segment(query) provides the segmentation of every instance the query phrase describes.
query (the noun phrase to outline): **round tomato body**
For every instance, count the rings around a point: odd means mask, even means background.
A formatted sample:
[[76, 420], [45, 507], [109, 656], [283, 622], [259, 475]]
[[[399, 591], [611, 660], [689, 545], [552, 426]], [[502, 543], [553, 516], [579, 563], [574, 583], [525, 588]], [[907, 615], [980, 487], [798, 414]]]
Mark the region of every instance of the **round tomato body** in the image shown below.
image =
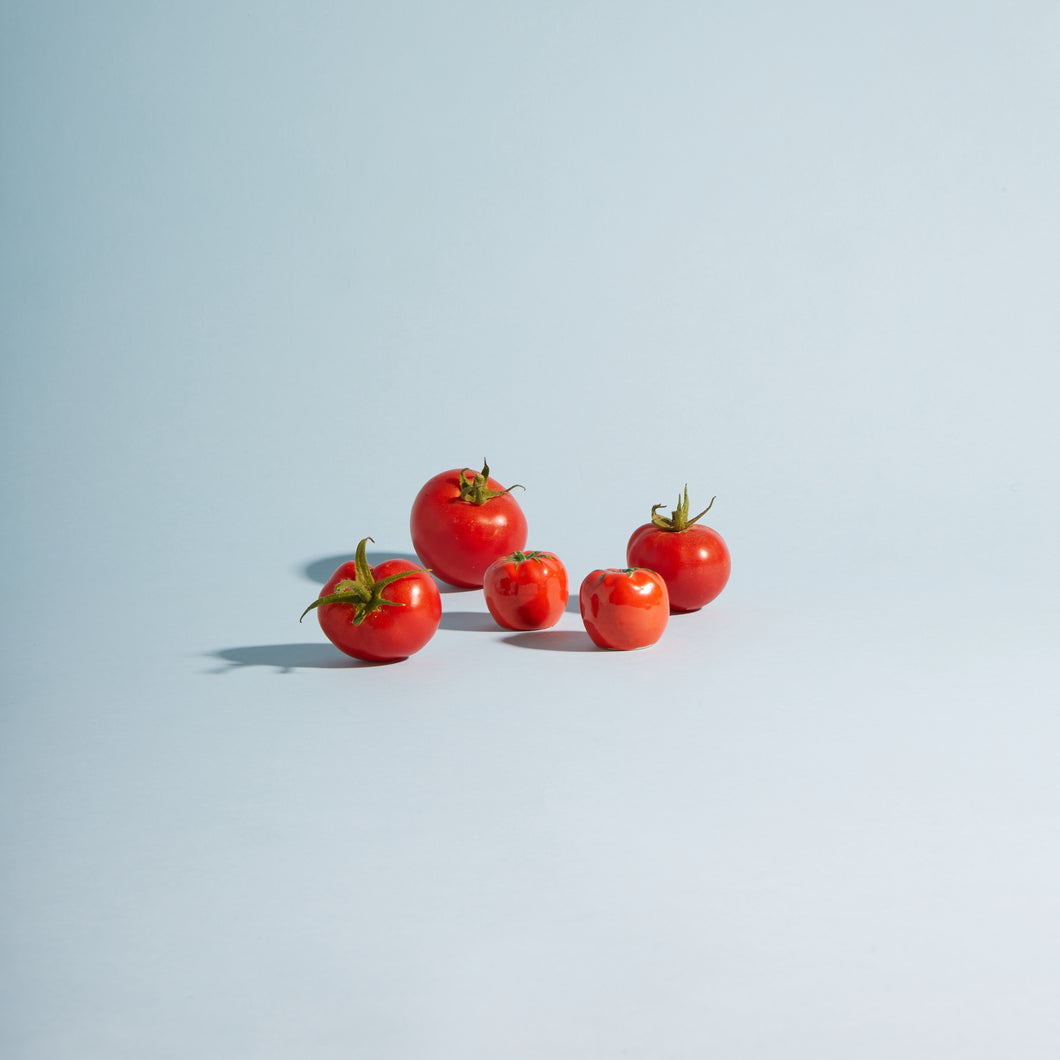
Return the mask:
[[659, 528], [651, 522], [640, 527], [631, 535], [627, 547], [627, 561], [631, 566], [646, 567], [659, 573], [667, 584], [671, 612], [695, 612], [716, 598], [728, 583], [731, 569], [730, 553], [720, 534], [710, 527], [695, 524], [678, 531]]
[[[344, 601], [320, 603], [316, 608], [320, 626], [326, 636], [339, 650], [356, 659], [376, 662], [395, 661], [406, 658], [424, 647], [433, 636], [439, 626], [442, 610], [438, 587], [429, 573], [406, 559], [390, 559], [368, 569], [371, 578], [378, 582], [396, 575], [401, 575], [381, 589], [379, 604], [365, 614], [360, 623], [356, 623], [357, 607], [353, 602]], [[358, 581], [358, 567], [350, 560], [339, 567], [321, 590], [321, 598], [337, 594]]]
[[668, 624], [669, 602], [666, 584], [660, 575], [649, 569], [598, 569], [587, 575], [580, 587], [579, 602], [583, 625], [595, 645], [605, 649], [628, 650], [650, 646], [659, 640]]
[[566, 568], [553, 553], [533, 551], [528, 553], [518, 552], [495, 559], [485, 571], [483, 586], [487, 607], [497, 623], [505, 629], [524, 631], [543, 629], [555, 625], [564, 611], [568, 598], [568, 582]]
[[527, 538], [527, 523], [521, 508], [511, 493], [489, 476], [488, 465], [479, 473], [463, 469], [454, 469], [434, 476], [420, 490], [413, 503], [410, 518], [411, 539], [419, 559], [441, 580], [456, 587], [481, 588], [487, 567], [498, 557], [524, 549]]

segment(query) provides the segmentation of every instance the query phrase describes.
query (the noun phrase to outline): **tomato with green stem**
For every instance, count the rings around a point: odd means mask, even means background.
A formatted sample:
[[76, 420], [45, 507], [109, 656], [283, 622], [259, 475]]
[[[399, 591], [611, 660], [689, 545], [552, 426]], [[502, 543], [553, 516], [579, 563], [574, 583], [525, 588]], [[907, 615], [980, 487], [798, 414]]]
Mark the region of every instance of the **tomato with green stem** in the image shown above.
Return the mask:
[[698, 522], [711, 508], [714, 500], [698, 515], [690, 517], [687, 484], [668, 518], [658, 513], [664, 504], [653, 505], [651, 512], [651, 520], [634, 531], [627, 544], [627, 562], [632, 566], [642, 566], [657, 571], [667, 583], [671, 612], [689, 612], [698, 610], [716, 598], [726, 586], [731, 572], [731, 557], [726, 543], [717, 531]]
[[486, 569], [496, 558], [523, 549], [527, 539], [527, 524], [524, 514], [511, 491], [522, 486], [504, 487], [491, 476], [486, 461], [478, 473], [467, 468], [450, 470], [434, 476], [418, 492], [410, 512], [410, 530], [413, 546], [420, 559], [443, 581], [456, 587], [477, 588], [482, 586]]
[[493, 561], [485, 572], [483, 587], [486, 604], [495, 621], [505, 629], [524, 631], [542, 629], [554, 626], [564, 612], [568, 598], [568, 580], [565, 566], [554, 553], [539, 551], [517, 551]]
[[399, 661], [422, 649], [434, 635], [440, 623], [442, 609], [438, 587], [428, 571], [405, 559], [397, 558], [386, 560], [373, 567], [367, 563], [366, 544], [371, 538], [359, 541], [354, 560], [343, 563], [323, 586], [320, 596], [305, 609], [299, 621], [315, 608], [320, 626], [325, 635], [339, 650], [356, 659], [375, 662]]
[[640, 568], [620, 569], [597, 569], [585, 577], [580, 587], [579, 603], [582, 620], [588, 635], [598, 647], [616, 650], [629, 650], [651, 646], [660, 639], [668, 623], [669, 603], [667, 588], [661, 576], [654, 571]]

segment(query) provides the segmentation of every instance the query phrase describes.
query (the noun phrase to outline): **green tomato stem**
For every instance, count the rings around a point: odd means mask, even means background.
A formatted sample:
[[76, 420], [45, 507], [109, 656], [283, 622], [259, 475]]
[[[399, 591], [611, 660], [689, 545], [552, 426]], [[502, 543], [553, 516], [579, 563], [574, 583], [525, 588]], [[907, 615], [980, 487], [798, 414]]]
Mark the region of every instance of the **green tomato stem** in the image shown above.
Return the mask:
[[483, 469], [476, 473], [467, 468], [462, 469], [460, 476], [460, 500], [479, 506], [494, 498], [508, 493], [515, 488], [526, 489], [520, 484], [516, 484], [503, 490], [493, 490], [488, 487], [488, 482], [490, 471], [488, 465], [484, 457]]
[[543, 558], [552, 554], [536, 550], [528, 552], [517, 551], [511, 554], [506, 558], [518, 564], [529, 561], [543, 562]]
[[673, 532], [680, 532], [696, 524], [698, 520], [710, 510], [716, 498], [715, 496], [705, 509], [693, 517], [688, 516], [689, 509], [688, 488], [686, 483], [684, 488], [683, 497], [679, 495], [677, 505], [673, 507], [671, 517], [666, 517], [658, 514], [659, 509], [667, 507], [664, 503], [653, 505], [651, 512], [651, 521], [653, 525], [660, 529]]
[[374, 539], [367, 537], [359, 542], [355, 554], [356, 579], [344, 579], [337, 584], [335, 592], [320, 597], [309, 605], [298, 619], [300, 623], [308, 612], [324, 604], [337, 603], [348, 603], [353, 605], [352, 623], [360, 626], [368, 615], [384, 606], [406, 606], [401, 602], [382, 599], [382, 591], [393, 582], [415, 574], [428, 573], [426, 568], [397, 572], [381, 579], [374, 578], [366, 556], [366, 543]]

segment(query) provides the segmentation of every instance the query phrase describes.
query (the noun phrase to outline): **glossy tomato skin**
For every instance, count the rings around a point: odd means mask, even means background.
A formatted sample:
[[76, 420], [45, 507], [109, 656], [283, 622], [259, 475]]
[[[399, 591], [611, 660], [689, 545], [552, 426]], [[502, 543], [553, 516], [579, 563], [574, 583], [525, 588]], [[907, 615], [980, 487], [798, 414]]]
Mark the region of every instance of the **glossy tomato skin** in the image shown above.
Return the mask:
[[410, 518], [410, 533], [415, 551], [425, 566], [446, 583], [463, 588], [482, 587], [486, 568], [498, 557], [523, 549], [527, 539], [527, 521], [517, 501], [492, 476], [487, 479], [487, 487], [500, 493], [480, 505], [461, 499], [460, 482], [465, 469], [454, 469], [432, 477], [420, 490], [413, 503]]
[[[378, 580], [405, 570], [420, 572], [396, 580], [383, 589], [382, 598], [403, 606], [383, 606], [370, 612], [359, 626], [353, 623], [354, 605], [343, 602], [321, 604], [317, 609], [318, 620], [324, 634], [339, 650], [356, 659], [374, 662], [386, 662], [404, 659], [423, 648], [433, 636], [439, 625], [442, 611], [439, 591], [432, 577], [415, 564], [405, 559], [390, 559], [371, 568], [373, 577]], [[321, 590], [320, 596], [333, 594], [340, 582], [356, 580], [357, 572], [353, 561], [341, 565]]]
[[567, 573], [564, 565], [554, 554], [546, 552], [517, 552], [495, 559], [485, 571], [483, 587], [487, 607], [498, 625], [509, 630], [527, 631], [548, 628], [555, 625], [565, 610], [569, 594]]
[[579, 605], [584, 626], [592, 641], [602, 649], [629, 650], [651, 646], [658, 641], [666, 628], [669, 616], [669, 602], [666, 584], [658, 573], [646, 569], [602, 569], [591, 572], [582, 582], [579, 594]]
[[632, 566], [649, 568], [660, 574], [666, 583], [672, 612], [689, 612], [698, 610], [716, 598], [726, 586], [731, 572], [730, 553], [721, 535], [710, 527], [694, 524], [680, 531], [664, 530], [648, 522], [633, 532], [627, 546], [627, 562]]

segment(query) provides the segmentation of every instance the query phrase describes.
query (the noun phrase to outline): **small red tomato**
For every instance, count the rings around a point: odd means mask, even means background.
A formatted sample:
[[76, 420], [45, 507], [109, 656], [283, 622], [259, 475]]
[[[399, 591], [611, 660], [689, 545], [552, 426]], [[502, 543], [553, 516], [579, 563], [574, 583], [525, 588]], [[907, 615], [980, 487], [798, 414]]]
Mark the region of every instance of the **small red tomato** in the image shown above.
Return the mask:
[[370, 568], [366, 558], [366, 542], [373, 539], [365, 538], [358, 544], [354, 561], [342, 564], [323, 587], [320, 597], [307, 607], [304, 615], [316, 607], [320, 626], [326, 636], [340, 651], [360, 660], [380, 662], [404, 659], [423, 648], [438, 629], [442, 612], [439, 590], [429, 572], [404, 559], [390, 559]]
[[483, 589], [488, 610], [499, 625], [507, 629], [524, 631], [542, 629], [555, 625], [564, 611], [568, 598], [568, 582], [566, 568], [553, 553], [538, 551], [525, 552], [518, 551], [494, 560], [485, 571]]
[[580, 611], [586, 631], [597, 646], [608, 649], [627, 650], [650, 646], [658, 641], [666, 627], [669, 615], [669, 605], [667, 587], [661, 576], [651, 570], [636, 568], [594, 570], [582, 581], [579, 596]]
[[412, 543], [418, 556], [440, 579], [454, 586], [474, 588], [481, 587], [486, 569], [494, 559], [526, 547], [527, 525], [524, 514], [510, 491], [521, 486], [505, 489], [489, 475], [488, 465], [484, 463], [483, 471], [475, 473], [466, 468], [447, 471], [433, 477], [421, 488], [412, 505], [410, 523]]
[[713, 503], [690, 519], [687, 485], [670, 519], [658, 514], [661, 504], [652, 506], [651, 521], [634, 531], [627, 545], [627, 562], [632, 566], [647, 567], [659, 573], [667, 584], [671, 612], [688, 612], [697, 610], [718, 597], [729, 580], [731, 565], [729, 550], [721, 536], [712, 528], [698, 524], [698, 520], [708, 511]]

